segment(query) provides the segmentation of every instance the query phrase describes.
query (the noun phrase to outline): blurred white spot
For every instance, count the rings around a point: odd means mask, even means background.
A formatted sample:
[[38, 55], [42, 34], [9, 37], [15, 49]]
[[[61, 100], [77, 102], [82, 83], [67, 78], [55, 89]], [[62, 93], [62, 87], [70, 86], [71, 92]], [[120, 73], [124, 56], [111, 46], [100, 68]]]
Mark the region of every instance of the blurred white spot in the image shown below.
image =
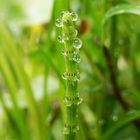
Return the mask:
[[12, 103], [11, 98], [9, 94], [10, 93], [5, 93], [3, 97], [4, 97], [5, 102], [8, 108], [12, 108], [13, 104]]
[[[34, 80], [33, 78], [32, 87], [34, 94], [36, 100], [41, 100], [43, 98], [44, 94], [44, 77], [42, 76], [38, 77], [37, 76]], [[49, 95], [56, 92], [57, 91], [59, 87], [58, 82], [55, 77], [51, 76], [49, 76], [47, 80], [47, 84], [46, 89], [47, 94]]]
[[49, 95], [57, 91], [59, 87], [58, 82], [59, 81], [55, 80], [57, 79], [51, 76], [48, 77], [47, 91]]
[[70, 2], [70, 6], [72, 10], [72, 11], [76, 12], [79, 8], [80, 10], [80, 2], [78, 1], [72, 1]]
[[121, 56], [118, 60], [118, 67], [120, 70], [124, 70], [127, 66], [127, 63], [123, 57]]
[[21, 4], [23, 4], [22, 7], [24, 11], [26, 16], [28, 17], [26, 18], [22, 21], [20, 22], [24, 22], [23, 23], [28, 25], [31, 24], [39, 24], [49, 22], [49, 19], [50, 21], [53, 6], [54, 0], [22, 0]]
[[114, 115], [112, 118], [112, 119], [114, 122], [118, 121], [118, 116]]

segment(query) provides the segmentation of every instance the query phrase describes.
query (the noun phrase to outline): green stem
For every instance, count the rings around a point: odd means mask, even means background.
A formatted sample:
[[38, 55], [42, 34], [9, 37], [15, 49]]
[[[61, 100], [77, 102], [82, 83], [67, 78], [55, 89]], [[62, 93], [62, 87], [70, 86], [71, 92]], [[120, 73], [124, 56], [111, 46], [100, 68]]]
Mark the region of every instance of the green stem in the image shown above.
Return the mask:
[[[111, 20], [110, 31], [110, 53], [111, 51], [113, 61], [114, 69], [116, 69], [117, 65], [117, 57], [118, 53], [117, 55], [118, 49], [118, 48], [116, 44], [117, 44], [117, 23], [118, 19], [117, 21], [117, 16], [113, 16]], [[111, 6], [115, 6], [117, 4], [117, 0], [112, 0], [111, 4], [113, 5]]]
[[62, 27], [62, 37], [59, 38], [61, 43], [64, 43], [64, 49], [65, 63], [66, 71], [63, 75], [63, 79], [67, 80], [66, 81], [66, 90], [64, 99], [65, 109], [65, 117], [64, 136], [64, 140], [75, 140], [77, 131], [79, 129], [78, 122], [78, 113], [77, 115], [78, 109], [78, 105], [80, 104], [81, 100], [79, 96], [77, 88], [78, 85], [79, 75], [77, 62], [78, 63], [80, 62], [79, 49], [80, 48], [82, 44], [80, 40], [75, 36], [77, 36], [77, 32], [74, 26], [74, 22], [72, 22], [77, 20], [77, 16], [75, 13], [63, 12], [61, 16], [61, 19], [57, 19], [56, 21], [56, 25], [59, 27]]
[[[66, 129], [64, 139], [67, 140], [74, 140], [76, 135], [74, 134], [76, 134], [74, 130], [75, 129], [77, 129], [77, 104], [73, 104], [71, 101], [70, 103], [70, 105], [66, 103], [66, 113], [65, 128], [64, 127], [65, 131]], [[76, 100], [74, 99], [78, 98], [77, 85], [77, 81], [78, 80], [74, 81], [71, 79], [67, 78], [66, 81], [66, 91], [65, 96], [66, 102], [70, 102], [68, 100], [73, 101], [71, 100]], [[77, 63], [73, 61], [70, 61], [68, 57], [65, 58], [66, 69], [66, 73], [64, 74], [69, 75], [71, 75], [69, 76], [77, 74]], [[65, 51], [68, 52], [72, 52], [73, 49], [70, 42], [66, 42], [65, 45]], [[65, 32], [65, 26], [63, 29], [63, 32]], [[67, 132], [68, 130], [69, 132], [69, 133]]]
[[117, 18], [115, 15], [113, 18], [112, 16], [111, 24], [111, 28], [110, 26], [111, 32], [110, 30], [111, 35], [110, 42], [110, 50], [112, 54], [113, 62], [114, 66], [118, 65], [117, 64], [116, 60], [117, 62], [117, 58], [116, 54], [117, 56], [116, 52], [117, 54], [117, 49], [116, 45], [117, 41], [116, 42], [117, 38]]

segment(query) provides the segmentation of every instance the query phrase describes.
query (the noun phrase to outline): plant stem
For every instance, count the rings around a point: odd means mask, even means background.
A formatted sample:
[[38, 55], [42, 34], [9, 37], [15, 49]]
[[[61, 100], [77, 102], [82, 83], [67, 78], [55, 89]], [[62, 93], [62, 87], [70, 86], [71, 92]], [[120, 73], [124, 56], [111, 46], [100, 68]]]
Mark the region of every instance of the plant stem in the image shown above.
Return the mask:
[[[110, 31], [110, 51], [112, 54], [113, 63], [114, 67], [113, 66], [114, 70], [116, 70], [117, 64], [117, 57], [118, 47], [116, 46], [117, 42], [117, 23], [118, 19], [117, 21], [117, 16], [113, 16], [111, 20]], [[112, 6], [114, 6], [119, 2], [116, 0], [112, 0], [111, 2]]]
[[65, 117], [64, 136], [64, 140], [75, 140], [76, 138], [76, 133], [79, 128], [78, 123], [78, 116], [77, 111], [78, 113], [78, 106], [81, 102], [77, 89], [79, 78], [78, 65], [76, 64], [80, 62], [79, 49], [81, 48], [82, 42], [75, 36], [77, 36], [77, 32], [74, 26], [74, 22], [72, 21], [76, 21], [78, 17], [77, 16], [75, 13], [66, 12], [62, 12], [61, 17], [61, 18], [56, 20], [56, 26], [61, 27], [62, 27], [62, 36], [59, 37], [59, 41], [64, 44], [64, 47], [63, 54], [65, 57], [65, 63], [66, 71], [63, 75], [63, 79], [67, 80], [66, 81], [66, 92], [64, 96], [65, 112]]

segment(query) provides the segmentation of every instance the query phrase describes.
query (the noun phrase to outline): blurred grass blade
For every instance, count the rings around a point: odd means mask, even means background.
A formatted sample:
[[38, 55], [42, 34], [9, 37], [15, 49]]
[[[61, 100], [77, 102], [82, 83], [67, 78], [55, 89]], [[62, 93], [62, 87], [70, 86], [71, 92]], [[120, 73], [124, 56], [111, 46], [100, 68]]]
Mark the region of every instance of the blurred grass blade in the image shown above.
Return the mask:
[[32, 118], [34, 122], [34, 129], [36, 134], [38, 138], [38, 140], [43, 140], [43, 137], [42, 139], [44, 133], [42, 132], [41, 121], [40, 117], [41, 117], [38, 109], [37, 104], [34, 97], [33, 92], [30, 85], [29, 80], [27, 76], [25, 70], [24, 72], [24, 68], [20, 59], [21, 57], [16, 47], [17, 46], [16, 44], [10, 35], [10, 34], [6, 28], [3, 23], [0, 23], [0, 28], [1, 32], [0, 36], [0, 40], [3, 45], [2, 47], [1, 45], [0, 51], [2, 51], [7, 57], [9, 61], [12, 65], [17, 75], [17, 77], [22, 87], [25, 92], [25, 96], [27, 100], [29, 107], [30, 112], [32, 116]]
[[[6, 59], [2, 53], [1, 51], [0, 53], [0, 69], [2, 73], [4, 78], [10, 94], [12, 103], [13, 103], [13, 108], [14, 112], [12, 113], [13, 119], [14, 117], [15, 123], [16, 123], [23, 140], [27, 140], [25, 139], [29, 140], [28, 135], [27, 129], [25, 125], [24, 118], [23, 120], [23, 115], [19, 107], [18, 102], [16, 99], [17, 88], [15, 83], [16, 83], [13, 77], [12, 71], [11, 73], [7, 60], [6, 62]], [[3, 99], [1, 94], [1, 98], [4, 108], [6, 109], [6, 105], [4, 104], [4, 100], [2, 100]]]
[[103, 19], [103, 23], [104, 25], [107, 21], [109, 19], [113, 16], [123, 14], [129, 13], [127, 14], [133, 14], [140, 15], [140, 6], [133, 5], [123, 4], [122, 5], [118, 5], [112, 8], [108, 11], [106, 13]]
[[[3, 109], [3, 110], [7, 116], [10, 123], [10, 126], [11, 124], [13, 130], [12, 131], [14, 132], [15, 136], [22, 140], [30, 140], [28, 131], [26, 125], [25, 127], [25, 122], [23, 120], [24, 120], [20, 115], [22, 114], [17, 114], [20, 112], [16, 112], [18, 111], [14, 109], [16, 108], [8, 108], [7, 103], [4, 98], [3, 95], [3, 94], [0, 90], [0, 99]], [[22, 120], [20, 120], [21, 118]]]
[[62, 76], [59, 71], [59, 70], [56, 65], [51, 58], [51, 55], [48, 49], [48, 53], [46, 50], [46, 52], [42, 50], [36, 50], [38, 51], [31, 52], [29, 55], [30, 58], [36, 59], [41, 61], [45, 63], [46, 66], [49, 65], [55, 73], [59, 80], [62, 84], [64, 87], [65, 85], [65, 84], [62, 78]]
[[138, 111], [131, 114], [127, 114], [125, 117], [124, 115], [124, 118], [117, 122], [116, 125], [113, 126], [109, 129], [108, 130], [102, 137], [101, 139], [104, 140], [109, 140], [114, 134], [115, 133], [119, 130], [127, 125], [137, 119], [140, 118], [140, 111]]

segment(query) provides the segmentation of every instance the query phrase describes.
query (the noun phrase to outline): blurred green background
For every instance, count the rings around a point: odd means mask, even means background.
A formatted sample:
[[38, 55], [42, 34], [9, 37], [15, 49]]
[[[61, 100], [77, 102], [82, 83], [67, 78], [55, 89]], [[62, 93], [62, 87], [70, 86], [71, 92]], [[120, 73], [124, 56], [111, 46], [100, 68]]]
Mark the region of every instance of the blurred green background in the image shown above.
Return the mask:
[[19, 0], [1, 0], [0, 3], [0, 140], [63, 140], [64, 110], [63, 98], [65, 90], [65, 84], [61, 76], [65, 69], [64, 57], [61, 55], [63, 47], [57, 40], [60, 30], [56, 28], [55, 23], [56, 18], [60, 15], [62, 11], [74, 11], [80, 16], [76, 26], [83, 44], [81, 51], [81, 62], [79, 67], [80, 73], [80, 80], [78, 88], [83, 101], [79, 108], [79, 119], [80, 129], [77, 135], [77, 140], [140, 140], [140, 50], [140, 0]]

